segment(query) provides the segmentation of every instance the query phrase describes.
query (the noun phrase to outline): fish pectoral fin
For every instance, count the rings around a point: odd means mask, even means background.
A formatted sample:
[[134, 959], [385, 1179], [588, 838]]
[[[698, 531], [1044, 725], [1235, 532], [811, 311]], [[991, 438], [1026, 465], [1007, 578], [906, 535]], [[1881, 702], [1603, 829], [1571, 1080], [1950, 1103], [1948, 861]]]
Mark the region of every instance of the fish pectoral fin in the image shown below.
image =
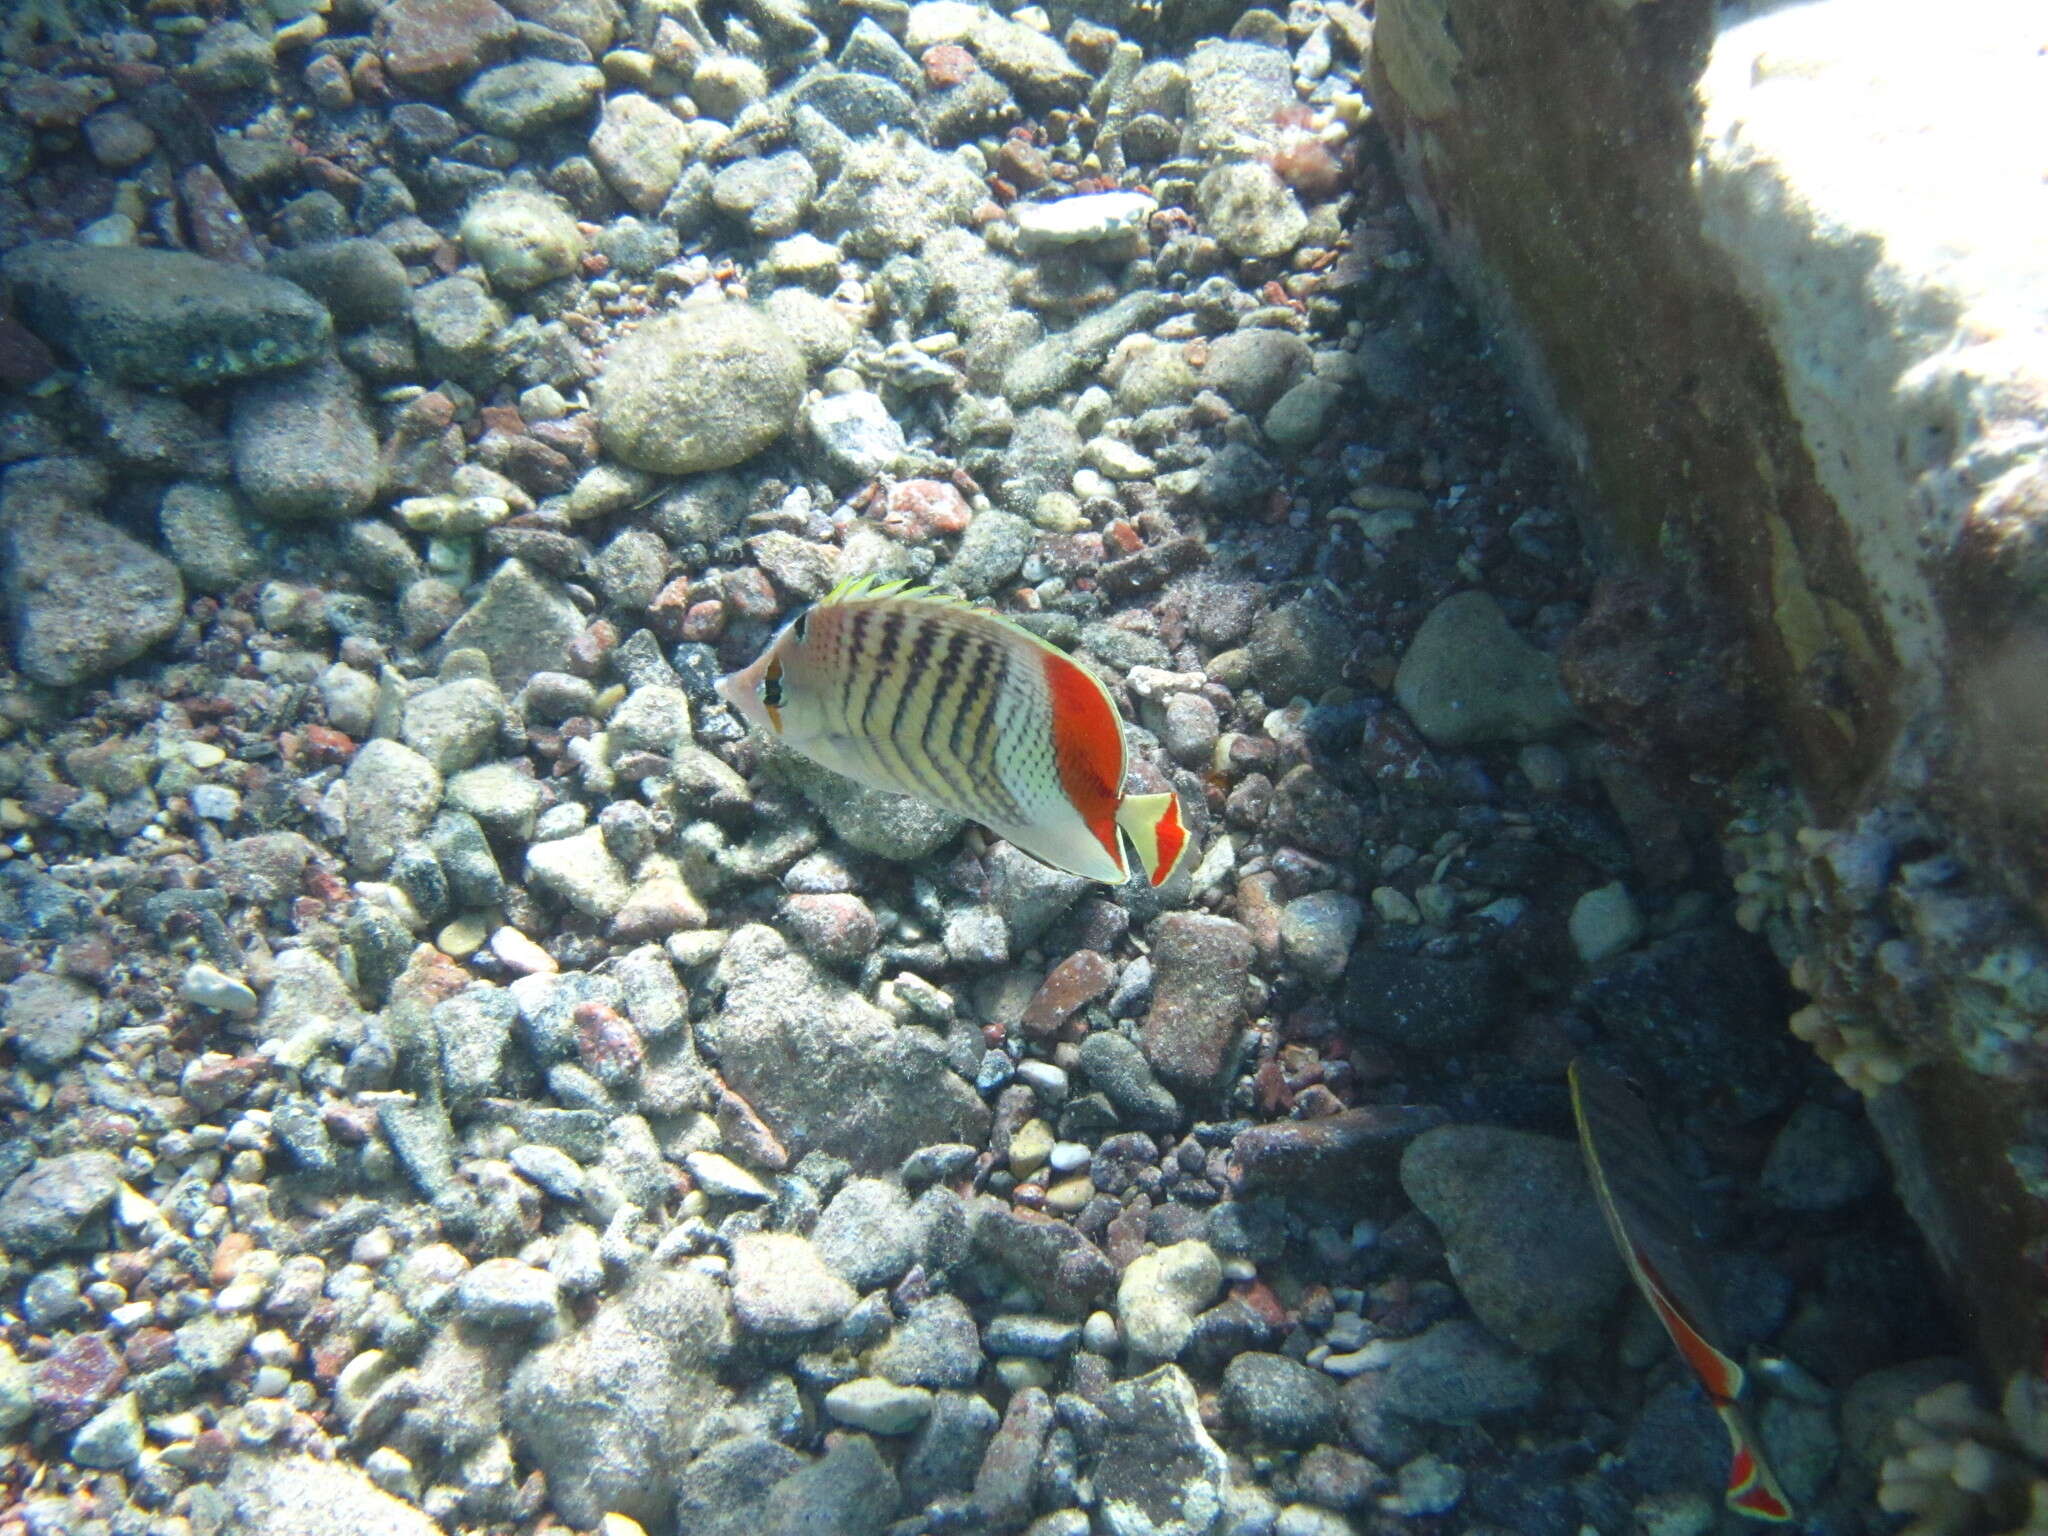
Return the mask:
[[1765, 1458], [1749, 1419], [1736, 1402], [1719, 1402], [1715, 1406], [1730, 1436], [1732, 1455], [1724, 1501], [1730, 1509], [1755, 1519], [1776, 1523], [1789, 1523], [1795, 1518], [1794, 1511]]
[[1120, 801], [1115, 822], [1131, 843], [1151, 885], [1160, 886], [1188, 861], [1194, 851], [1194, 841], [1186, 826], [1179, 797], [1171, 792], [1126, 796]]

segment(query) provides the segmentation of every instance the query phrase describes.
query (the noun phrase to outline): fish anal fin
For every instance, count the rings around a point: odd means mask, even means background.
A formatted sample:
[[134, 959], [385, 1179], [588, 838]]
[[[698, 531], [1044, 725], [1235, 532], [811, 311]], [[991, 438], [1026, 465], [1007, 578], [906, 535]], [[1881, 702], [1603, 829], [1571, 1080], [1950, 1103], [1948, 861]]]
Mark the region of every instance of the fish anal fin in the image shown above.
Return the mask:
[[1170, 792], [1125, 796], [1117, 809], [1116, 823], [1129, 838], [1150, 884], [1156, 887], [1168, 880], [1193, 853], [1193, 840], [1185, 824], [1179, 796]]
[[1643, 1291], [1684, 1360], [1715, 1404], [1732, 1403], [1740, 1397], [1745, 1384], [1745, 1373], [1740, 1365], [1706, 1339], [1687, 1314], [1672, 1298], [1656, 1268], [1638, 1244], [1629, 1243], [1626, 1255]]
[[1732, 1454], [1725, 1495], [1727, 1507], [1752, 1518], [1775, 1523], [1788, 1523], [1795, 1518], [1791, 1505], [1767, 1463], [1747, 1418], [1734, 1403], [1721, 1403], [1716, 1407], [1730, 1436]]

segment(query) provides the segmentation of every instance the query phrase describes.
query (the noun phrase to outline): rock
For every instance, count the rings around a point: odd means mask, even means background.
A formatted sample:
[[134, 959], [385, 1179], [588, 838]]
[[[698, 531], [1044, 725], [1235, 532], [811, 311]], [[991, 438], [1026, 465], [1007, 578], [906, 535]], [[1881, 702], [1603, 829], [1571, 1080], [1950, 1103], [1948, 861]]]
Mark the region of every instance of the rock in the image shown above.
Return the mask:
[[529, 58], [484, 71], [463, 90], [460, 100], [462, 111], [484, 131], [512, 139], [521, 139], [551, 125], [577, 117], [603, 94], [604, 74], [593, 66]]
[[1094, 1030], [1083, 1040], [1079, 1060], [1080, 1069], [1131, 1125], [1150, 1130], [1172, 1129], [1180, 1123], [1180, 1106], [1172, 1093], [1156, 1080], [1142, 1048], [1121, 1033]]
[[821, 69], [810, 74], [789, 95], [793, 107], [809, 107], [852, 139], [868, 138], [892, 129], [914, 134], [919, 130], [917, 104], [903, 84], [869, 74]]
[[303, 290], [283, 280], [177, 251], [41, 241], [9, 252], [0, 267], [14, 291], [21, 315], [38, 334], [97, 372], [133, 384], [186, 389], [308, 362], [325, 346], [332, 326], [327, 311]]
[[[1281, 110], [1296, 105], [1292, 62], [1285, 50], [1256, 42], [1235, 39], [1227, 41], [1203, 40], [1188, 56], [1185, 67], [1186, 137], [1188, 150], [1198, 153], [1227, 149], [1240, 154], [1246, 144], [1277, 144]], [[1166, 109], [1168, 116], [1180, 115], [1170, 97], [1152, 110]]]
[[251, 1317], [208, 1312], [200, 1314], [179, 1326], [173, 1340], [173, 1349], [179, 1361], [199, 1375], [217, 1375], [230, 1370], [254, 1336], [255, 1324]]
[[387, 738], [367, 742], [355, 755], [343, 780], [348, 789], [347, 844], [351, 863], [371, 878], [384, 873], [401, 845], [423, 834], [439, 806], [442, 792], [442, 779], [431, 763], [410, 748]]
[[1082, 317], [1066, 330], [1047, 336], [1021, 350], [1002, 369], [1001, 392], [1014, 409], [1037, 404], [1076, 384], [1085, 375], [1099, 368], [1123, 338], [1149, 329], [1166, 315], [1168, 298], [1151, 286], [1142, 286], [1103, 309]]
[[1229, 1461], [1202, 1424], [1196, 1393], [1187, 1376], [1176, 1366], [1169, 1365], [1108, 1387], [1095, 1400], [1105, 1419], [1093, 1476], [1109, 1530], [1149, 1531], [1158, 1536], [1203, 1536], [1217, 1527], [1230, 1486]]
[[898, 132], [854, 142], [838, 174], [817, 201], [815, 214], [820, 233], [836, 236], [851, 254], [877, 260], [901, 251], [914, 251], [933, 235], [953, 225], [965, 223], [986, 194], [979, 181], [957, 157], [941, 154]]
[[632, 1286], [600, 1304], [588, 1322], [564, 1338], [529, 1352], [512, 1374], [504, 1396], [507, 1431], [547, 1476], [550, 1499], [562, 1518], [577, 1526], [594, 1527], [607, 1512], [621, 1513], [657, 1529], [667, 1523], [697, 1428], [727, 1397], [713, 1374], [731, 1352], [735, 1332], [724, 1286], [698, 1269], [645, 1266]]
[[974, 1479], [972, 1504], [992, 1529], [1007, 1530], [1022, 1525], [1032, 1512], [1032, 1495], [1048, 1434], [1054, 1423], [1054, 1408], [1044, 1389], [1033, 1386], [1015, 1392], [1005, 1410], [1000, 1428], [990, 1441]]
[[1199, 1240], [1188, 1240], [1139, 1257], [1128, 1265], [1118, 1286], [1116, 1301], [1117, 1319], [1128, 1349], [1141, 1360], [1171, 1360], [1177, 1356], [1193, 1333], [1195, 1315], [1211, 1303], [1222, 1284], [1221, 1265], [1213, 1249]]
[[250, 380], [236, 388], [231, 413], [231, 437], [237, 483], [256, 510], [277, 518], [349, 518], [366, 509], [378, 493], [380, 476], [377, 438], [354, 375], [337, 359], [329, 357], [297, 369]]
[[778, 1482], [757, 1511], [761, 1536], [809, 1536], [830, 1531], [835, 1536], [881, 1536], [890, 1523], [900, 1497], [897, 1480], [867, 1437], [854, 1434], [841, 1440], [816, 1461]]
[[1453, 1318], [1408, 1339], [1384, 1342], [1379, 1348], [1387, 1358], [1379, 1399], [1386, 1410], [1424, 1423], [1464, 1424], [1490, 1415], [1520, 1411], [1532, 1406], [1542, 1397], [1543, 1376], [1531, 1360], [1505, 1347], [1475, 1322]]
[[199, 590], [217, 593], [234, 589], [252, 572], [260, 558], [247, 532], [245, 504], [228, 488], [194, 481], [177, 481], [167, 488], [158, 510], [158, 532], [184, 580]]
[[1806, 1212], [1829, 1211], [1855, 1203], [1870, 1194], [1884, 1179], [1884, 1162], [1864, 1123], [1838, 1110], [1810, 1102], [1797, 1107], [1773, 1142], [1761, 1175], [1761, 1189], [1771, 1204], [1782, 1210]]
[[1116, 1272], [1103, 1252], [1066, 1222], [1012, 1210], [990, 1199], [972, 1208], [972, 1245], [974, 1259], [994, 1264], [1010, 1279], [1037, 1294], [1045, 1311], [1061, 1317], [1085, 1317], [1117, 1281]]
[[600, 827], [592, 826], [570, 836], [533, 843], [527, 850], [526, 867], [529, 880], [585, 916], [602, 920], [614, 917], [625, 905], [633, 893], [632, 874], [611, 854]]
[[899, 1467], [904, 1499], [913, 1505], [923, 1504], [940, 1494], [965, 1492], [970, 1486], [999, 1422], [995, 1410], [979, 1394], [940, 1392], [935, 1395], [931, 1412]]
[[915, 1304], [886, 1340], [867, 1355], [867, 1367], [879, 1377], [906, 1385], [935, 1389], [972, 1387], [983, 1366], [981, 1340], [972, 1315], [964, 1303], [952, 1295], [937, 1295]]
[[1157, 209], [1156, 201], [1143, 192], [1118, 191], [1071, 195], [1042, 202], [1013, 204], [1011, 214], [1022, 251], [1037, 251], [1095, 244], [1120, 239], [1143, 231], [1146, 222]]
[[1223, 1371], [1220, 1396], [1224, 1411], [1231, 1421], [1259, 1439], [1278, 1446], [1302, 1448], [1339, 1439], [1342, 1432], [1341, 1403], [1336, 1383], [1327, 1375], [1283, 1355], [1252, 1351], [1234, 1356]]
[[697, 305], [643, 324], [614, 347], [596, 390], [596, 416], [607, 450], [634, 467], [677, 476], [743, 463], [783, 434], [793, 422], [804, 384], [803, 360], [789, 340], [761, 312], [739, 304]]
[[1232, 1159], [1240, 1186], [1248, 1192], [1260, 1189], [1315, 1188], [1337, 1180], [1353, 1183], [1380, 1176], [1382, 1165], [1391, 1165], [1414, 1138], [1444, 1122], [1446, 1112], [1432, 1106], [1363, 1106], [1305, 1120], [1284, 1121], [1248, 1127], [1231, 1140]]
[[879, 396], [870, 391], [858, 390], [819, 397], [804, 410], [804, 424], [828, 463], [841, 481], [865, 481], [896, 469], [908, 450], [902, 429]]
[[1490, 595], [1470, 590], [1444, 600], [1427, 617], [1403, 657], [1396, 679], [1396, 695], [1415, 725], [1434, 746], [1459, 746], [1499, 741], [1532, 741], [1553, 735], [1572, 722], [1573, 713], [1559, 681], [1556, 660], [1517, 635]]
[[441, 1526], [423, 1511], [376, 1486], [367, 1472], [343, 1460], [320, 1460], [304, 1454], [262, 1455], [243, 1450], [230, 1457], [227, 1474], [220, 1487], [227, 1505], [223, 1527], [243, 1536], [357, 1536], [374, 1531], [380, 1536], [435, 1536]]
[[503, 306], [472, 278], [457, 275], [426, 284], [412, 292], [412, 315], [420, 346], [420, 361], [430, 376], [443, 375], [469, 387], [486, 387], [504, 372], [505, 362], [500, 353], [499, 338], [509, 319]]
[[300, 246], [274, 256], [268, 270], [306, 290], [328, 308], [337, 327], [348, 329], [404, 320], [410, 309], [411, 292], [404, 265], [394, 251], [380, 240], [356, 238]]
[[455, 1315], [480, 1328], [523, 1333], [546, 1327], [554, 1322], [559, 1299], [557, 1278], [547, 1271], [511, 1258], [489, 1258], [469, 1269], [455, 1286]]
[[[1267, 411], [1291, 388], [1308, 375], [1313, 361], [1312, 349], [1303, 338], [1291, 332], [1260, 326], [1247, 326], [1215, 338], [1200, 372], [1200, 385], [1218, 393], [1244, 413], [1257, 415]], [[1302, 613], [1305, 620], [1333, 617], [1328, 605], [1299, 602], [1274, 611], [1276, 616], [1292, 611]], [[1323, 624], [1313, 638], [1334, 641], [1348, 646], [1349, 634]]]
[[678, 117], [648, 97], [630, 92], [609, 97], [589, 143], [591, 157], [622, 200], [644, 215], [657, 212], [671, 193], [692, 153], [690, 131]]
[[859, 333], [842, 309], [823, 296], [798, 287], [779, 287], [769, 294], [764, 306], [770, 319], [792, 340], [811, 369], [828, 368], [838, 364], [853, 346]]
[[1276, 401], [1263, 420], [1262, 427], [1272, 444], [1281, 450], [1305, 450], [1322, 441], [1337, 414], [1344, 393], [1337, 383], [1313, 376], [1291, 387]]
[[904, 1435], [912, 1433], [930, 1414], [933, 1394], [922, 1387], [902, 1385], [876, 1377], [862, 1377], [841, 1384], [826, 1392], [823, 1403], [826, 1413], [836, 1421], [877, 1435]]
[[183, 617], [184, 591], [178, 571], [170, 562], [95, 515], [92, 509], [106, 492], [104, 473], [80, 460], [41, 459], [12, 467], [0, 481], [0, 554], [13, 624], [16, 663], [32, 680], [59, 688], [100, 678], [132, 662], [175, 630]]
[[861, 786], [788, 749], [780, 749], [767, 760], [772, 773], [794, 784], [840, 839], [858, 850], [898, 862], [912, 862], [925, 858], [957, 836], [965, 819], [919, 800]]
[[576, 271], [583, 254], [583, 240], [574, 220], [558, 202], [543, 195], [513, 187], [500, 187], [474, 200], [463, 215], [459, 233], [466, 250], [484, 269], [494, 289], [513, 292], [523, 291]]
[[[730, 937], [716, 973], [725, 995], [718, 1012], [698, 1024], [699, 1037], [715, 1055], [726, 1082], [774, 1128], [796, 1157], [817, 1148], [845, 1158], [862, 1172], [889, 1169], [922, 1146], [984, 1137], [989, 1113], [971, 1088], [946, 1067], [942, 1042], [927, 1031], [899, 1027], [885, 1014], [824, 975], [769, 928], [749, 924]], [[793, 1059], [808, 1063], [805, 1073], [790, 1073], [786, 1064]]]
[[1145, 1057], [1169, 1086], [1204, 1093], [1219, 1085], [1239, 1029], [1246, 1020], [1244, 988], [1256, 952], [1250, 934], [1234, 920], [1199, 913], [1171, 912], [1160, 918], [1151, 931], [1155, 973], [1154, 996], [1142, 1029]]
[[81, 379], [75, 397], [92, 419], [111, 458], [121, 466], [156, 475], [179, 474], [214, 480], [226, 479], [229, 458], [226, 440], [208, 420], [177, 397], [158, 391], [131, 388], [94, 374]]
[[908, 1197], [897, 1183], [873, 1178], [852, 1178], [840, 1187], [811, 1231], [811, 1239], [826, 1265], [862, 1293], [899, 1281], [915, 1261]]
[[490, 657], [493, 679], [506, 694], [516, 693], [534, 674], [560, 667], [566, 645], [585, 628], [583, 616], [558, 583], [516, 560], [508, 558], [493, 573], [476, 602], [447, 630], [440, 643], [440, 654], [473, 647]]
[[1489, 1126], [1449, 1125], [1419, 1135], [1401, 1158], [1402, 1189], [1442, 1235], [1451, 1273], [1475, 1315], [1497, 1336], [1528, 1352], [1542, 1355], [1564, 1348], [1596, 1326], [1620, 1293], [1627, 1276], [1586, 1176], [1578, 1147], [1570, 1142]]
[[1641, 937], [1644, 927], [1642, 915], [1624, 884], [1617, 881], [1584, 893], [1575, 903], [1568, 920], [1568, 932], [1581, 961], [1588, 966], [1597, 965], [1627, 950]]
[[100, 1000], [94, 991], [68, 976], [30, 971], [1, 988], [0, 1018], [16, 1052], [30, 1068], [47, 1073], [78, 1056], [97, 1032], [100, 1016]]
[[715, 174], [711, 190], [712, 203], [723, 213], [743, 224], [755, 239], [778, 239], [795, 233], [800, 228], [818, 186], [811, 164], [797, 151], [790, 150], [774, 155], [745, 159], [726, 166]]
[[1278, 259], [1290, 253], [1308, 231], [1308, 220], [1293, 192], [1270, 167], [1257, 160], [1225, 162], [1206, 173], [1196, 187], [1196, 203], [1205, 230], [1233, 254], [1248, 259]]
[[502, 692], [489, 679], [461, 677], [423, 690], [407, 701], [400, 735], [403, 742], [427, 760], [443, 777], [475, 766], [493, 746], [509, 715]]
[[111, 1205], [123, 1181], [120, 1161], [105, 1152], [75, 1152], [39, 1159], [0, 1194], [0, 1249], [34, 1259], [86, 1242], [96, 1219]]
[[1363, 920], [1363, 905], [1355, 898], [1336, 891], [1315, 892], [1288, 902], [1281, 912], [1280, 939], [1284, 956], [1314, 982], [1331, 982], [1343, 975]]
[[1507, 974], [1496, 960], [1482, 954], [1459, 960], [1439, 960], [1366, 946], [1353, 951], [1338, 1012], [1348, 1027], [1390, 1044], [1437, 1055], [1465, 1049], [1492, 1034], [1507, 1020], [1512, 995]]
[[1626, 953], [1587, 981], [1574, 993], [1574, 1004], [1590, 1012], [1644, 1082], [1664, 1086], [1678, 1100], [1723, 1120], [1744, 1124], [1783, 1107], [1797, 1087], [1794, 1063], [1801, 1046], [1775, 1023], [1789, 1012], [1783, 976], [1760, 941], [1732, 928], [1690, 929]]
[[755, 1536], [760, 1505], [773, 1486], [805, 1465], [797, 1453], [762, 1434], [746, 1433], [723, 1438], [690, 1463], [677, 1477], [676, 1527], [697, 1536]]
[[511, 53], [518, 37], [517, 20], [494, 0], [397, 0], [378, 14], [374, 33], [387, 73], [401, 87], [418, 95], [436, 95], [451, 89]]

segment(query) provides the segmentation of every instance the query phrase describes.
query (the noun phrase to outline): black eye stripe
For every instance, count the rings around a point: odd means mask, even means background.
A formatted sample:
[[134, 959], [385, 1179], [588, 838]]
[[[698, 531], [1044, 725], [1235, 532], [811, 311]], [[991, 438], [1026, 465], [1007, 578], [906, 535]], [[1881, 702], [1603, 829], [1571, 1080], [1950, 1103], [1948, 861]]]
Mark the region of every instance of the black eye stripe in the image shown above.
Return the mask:
[[812, 610], [807, 608], [798, 615], [794, 622], [794, 636], [800, 643], [806, 638], [807, 628]]
[[764, 705], [770, 708], [780, 707], [782, 700], [782, 685], [779, 679], [771, 678], [764, 681], [761, 690], [761, 699]]

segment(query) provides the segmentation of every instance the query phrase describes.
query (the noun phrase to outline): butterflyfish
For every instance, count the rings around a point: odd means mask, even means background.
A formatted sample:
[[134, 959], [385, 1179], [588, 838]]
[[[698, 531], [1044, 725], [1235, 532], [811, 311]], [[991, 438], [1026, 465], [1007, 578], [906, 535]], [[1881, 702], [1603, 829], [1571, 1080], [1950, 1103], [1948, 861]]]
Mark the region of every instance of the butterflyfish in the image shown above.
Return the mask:
[[754, 663], [719, 680], [719, 693], [743, 718], [823, 766], [871, 788], [912, 796], [975, 821], [1050, 866], [1092, 880], [1121, 885], [1131, 874], [1130, 849], [1151, 885], [1160, 885], [1189, 859], [1194, 843], [1176, 793], [1125, 794], [1127, 752], [1122, 723], [1107, 689], [1092, 673], [1050, 643], [996, 614], [900, 581], [849, 580], [785, 623]]
[[1700, 1278], [1705, 1264], [1687, 1217], [1684, 1187], [1643, 1104], [1618, 1076], [1581, 1056], [1569, 1068], [1572, 1105], [1589, 1178], [1611, 1234], [1635, 1282], [1723, 1422], [1731, 1439], [1731, 1461], [1725, 1488], [1727, 1507], [1752, 1518], [1777, 1523], [1793, 1521], [1794, 1511], [1766, 1460], [1744, 1404], [1746, 1373], [1718, 1341], [1726, 1339], [1711, 1295]]

